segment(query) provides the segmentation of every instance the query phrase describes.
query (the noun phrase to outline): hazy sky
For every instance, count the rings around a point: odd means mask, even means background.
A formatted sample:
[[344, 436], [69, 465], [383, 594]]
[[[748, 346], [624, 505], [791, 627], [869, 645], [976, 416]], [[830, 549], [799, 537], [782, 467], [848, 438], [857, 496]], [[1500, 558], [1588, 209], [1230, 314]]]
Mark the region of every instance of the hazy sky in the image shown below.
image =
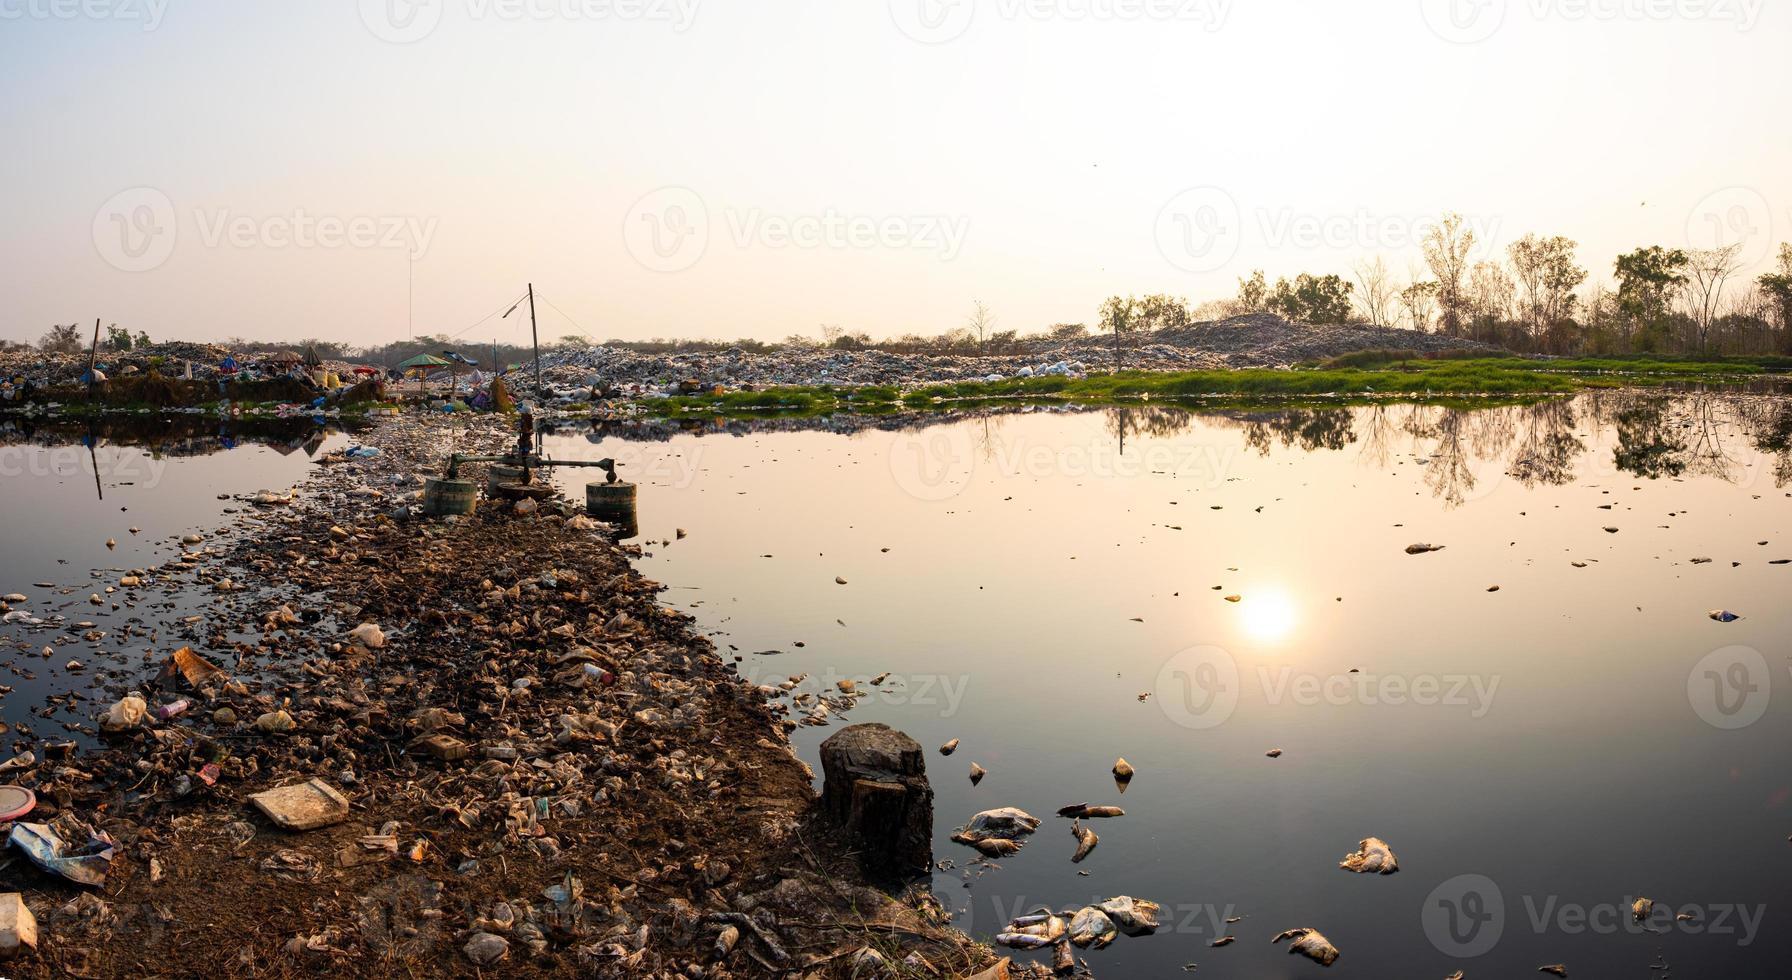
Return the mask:
[[1164, 291], [1200, 300], [1231, 294], [1250, 269], [1346, 273], [1360, 255], [1384, 251], [1403, 278], [1427, 219], [1461, 210], [1497, 249], [1527, 231], [1573, 236], [1595, 275], [1609, 279], [1614, 254], [1642, 244], [1702, 245], [1721, 229], [1762, 269], [1775, 243], [1792, 237], [1792, 4], [1776, 0], [386, 0], [0, 0], [0, 338], [35, 339], [54, 323], [103, 319], [165, 339], [320, 337], [363, 343], [407, 335], [407, 269], [414, 271], [414, 330], [464, 334], [469, 343], [527, 338], [527, 320], [480, 322], [536, 283], [543, 335], [780, 337], [829, 323], [878, 335], [956, 327], [980, 298], [1008, 329], [1092, 319], [1106, 294]]

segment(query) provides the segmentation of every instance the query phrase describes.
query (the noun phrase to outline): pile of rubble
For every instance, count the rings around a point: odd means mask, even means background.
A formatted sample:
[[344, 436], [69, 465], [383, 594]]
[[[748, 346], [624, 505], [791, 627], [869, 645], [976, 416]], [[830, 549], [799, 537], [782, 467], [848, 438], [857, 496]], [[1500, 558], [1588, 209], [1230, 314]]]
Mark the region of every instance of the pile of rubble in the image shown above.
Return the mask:
[[3, 874], [37, 927], [7, 971], [86, 977], [314, 972], [345, 976], [463, 973], [705, 977], [870, 975], [965, 976], [989, 965], [990, 954], [947, 927], [944, 911], [924, 889], [895, 898], [865, 886], [841, 843], [813, 806], [811, 777], [761, 696], [630, 565], [631, 552], [562, 500], [526, 509], [489, 505], [464, 518], [422, 519], [412, 506], [419, 481], [451, 451], [492, 451], [511, 438], [498, 419], [419, 414], [390, 420], [364, 436], [369, 452], [331, 454], [297, 493], [259, 499], [232, 538], [192, 538], [177, 558], [121, 579], [112, 600], [150, 609], [176, 593], [209, 595], [209, 614], [183, 621], [180, 650], [147, 652], [142, 670], [114, 672], [80, 734], [101, 740], [97, 755], [45, 744], [4, 764], [7, 780], [37, 795], [37, 808], [11, 829], [27, 836]]
[[1112, 369], [1117, 357], [1126, 369], [1169, 371], [1288, 366], [1367, 349], [1409, 349], [1424, 352], [1460, 349], [1500, 350], [1476, 342], [1412, 331], [1368, 326], [1314, 326], [1294, 324], [1276, 315], [1260, 313], [1123, 338], [1118, 355], [1112, 337], [1090, 336], [1062, 342], [1039, 336], [1020, 340], [1021, 353], [993, 356], [901, 354], [878, 350], [840, 350], [818, 347], [783, 346], [765, 354], [734, 348], [711, 352], [644, 354], [611, 347], [558, 351], [544, 357], [544, 378], [558, 389], [636, 386], [648, 391], [666, 391], [687, 380], [727, 387], [782, 385], [902, 385], [1057, 374], [1071, 376]]

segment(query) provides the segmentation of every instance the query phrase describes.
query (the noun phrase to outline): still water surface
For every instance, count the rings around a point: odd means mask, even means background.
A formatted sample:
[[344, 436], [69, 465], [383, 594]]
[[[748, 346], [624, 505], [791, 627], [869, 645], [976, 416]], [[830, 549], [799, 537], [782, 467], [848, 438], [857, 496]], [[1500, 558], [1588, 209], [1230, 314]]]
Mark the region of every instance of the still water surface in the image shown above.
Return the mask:
[[[1792, 557], [1792, 404], [1781, 398], [1613, 394], [1473, 411], [1402, 405], [1327, 410], [1193, 413], [1171, 410], [1040, 411], [846, 432], [719, 425], [604, 427], [549, 436], [554, 455], [615, 456], [641, 485], [642, 566], [760, 683], [806, 675], [801, 691], [830, 692], [842, 677], [871, 692], [845, 719], [888, 722], [924, 744], [936, 797], [936, 888], [969, 932], [988, 939], [1014, 914], [1126, 894], [1162, 903], [1164, 929], [1084, 955], [1100, 976], [1280, 977], [1520, 976], [1562, 962], [1574, 977], [1783, 977], [1792, 948], [1792, 565], [1770, 563]], [[947, 837], [978, 810], [1011, 804], [1046, 821], [1021, 852], [990, 869]], [[1101, 844], [1080, 866], [1060, 806], [1084, 801], [1122, 805], [1127, 816], [1094, 822]], [[1317, 927], [1344, 953], [1330, 972], [1269, 943], [1279, 930]], [[1337, 861], [1371, 834], [1392, 844], [1402, 871], [1389, 877], [1350, 875]], [[818, 772], [817, 744], [846, 720], [792, 736]], [[1139, 773], [1121, 794], [1109, 769], [1123, 755]], [[1637, 896], [1658, 903], [1647, 929], [1631, 923]], [[973, 761], [989, 771], [978, 786], [965, 777]], [[576, 494], [587, 474], [559, 475]]]

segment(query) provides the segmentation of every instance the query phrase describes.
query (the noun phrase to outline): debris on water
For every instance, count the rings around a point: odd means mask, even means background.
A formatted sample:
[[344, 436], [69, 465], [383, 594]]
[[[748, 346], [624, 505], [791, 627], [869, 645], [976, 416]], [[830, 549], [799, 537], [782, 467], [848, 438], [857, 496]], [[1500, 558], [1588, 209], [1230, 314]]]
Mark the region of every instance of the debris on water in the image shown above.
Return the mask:
[[1284, 939], [1293, 940], [1288, 952], [1301, 954], [1325, 966], [1330, 966], [1340, 955], [1339, 950], [1318, 931], [1309, 927], [1299, 927], [1281, 932], [1272, 939], [1272, 944], [1278, 944]]
[[1093, 805], [1086, 803], [1080, 803], [1061, 807], [1057, 812], [1057, 816], [1069, 818], [1108, 818], [1124, 816], [1126, 811], [1116, 806], [1108, 805]]
[[[40, 867], [78, 884], [96, 887], [104, 885], [117, 845], [107, 833], [92, 828], [73, 818], [59, 817], [51, 824], [21, 822], [13, 825], [7, 844], [23, 851], [29, 859]], [[65, 840], [86, 837], [86, 844], [73, 849]]]
[[1097, 834], [1091, 829], [1082, 826], [1080, 821], [1073, 821], [1072, 833], [1078, 843], [1072, 859], [1073, 863], [1081, 863], [1096, 846], [1099, 840]]
[[1117, 760], [1112, 769], [1113, 774], [1117, 781], [1124, 782], [1130, 781], [1135, 775], [1135, 768], [1122, 757]]
[[1279, 748], [1272, 748], [1266, 752], [1266, 756], [1270, 758], [1278, 758], [1283, 754], [1283, 750]]
[[960, 743], [959, 738], [953, 738], [939, 747], [939, 753], [945, 756], [949, 756], [956, 750]]
[[1154, 932], [1159, 926], [1157, 916], [1162, 909], [1158, 903], [1143, 899], [1136, 899], [1129, 896], [1116, 896], [1096, 906], [1102, 911], [1124, 932], [1130, 935], [1140, 935]]
[[1562, 964], [1552, 964], [1539, 967], [1537, 972], [1548, 973], [1560, 977], [1567, 977], [1568, 973], [1566, 966]]
[[189, 647], [184, 646], [172, 653], [157, 678], [158, 684], [167, 684], [179, 677], [195, 690], [201, 690], [220, 683], [227, 677], [226, 672], [198, 655]]
[[1405, 549], [1405, 553], [1409, 555], [1417, 555], [1444, 550], [1445, 546], [1426, 543], [1417, 543], [1409, 545]]
[[1607, 526], [1602, 529], [1607, 533], [1614, 534], [1619, 533], [1619, 528], [1614, 526]]
[[986, 774], [987, 771], [981, 766], [974, 762], [970, 764], [969, 779], [973, 785], [977, 785]]
[[1208, 943], [1209, 947], [1217, 948], [1226, 946], [1236, 942], [1236, 937], [1228, 934], [1217, 938]]
[[112, 705], [101, 715], [100, 722], [102, 730], [108, 732], [121, 732], [140, 727], [146, 719], [148, 711], [147, 704], [141, 694], [132, 692]]
[[250, 795], [250, 801], [281, 829], [295, 831], [312, 830], [338, 823], [349, 816], [349, 802], [342, 794], [322, 779], [314, 778], [308, 781], [268, 790]]
[[1109, 917], [1100, 909], [1094, 906], [1086, 906], [1075, 913], [1069, 925], [1069, 940], [1078, 947], [1099, 949], [1111, 944], [1117, 933], [1117, 928]]
[[1399, 871], [1396, 858], [1389, 845], [1378, 837], [1371, 837], [1361, 840], [1357, 851], [1346, 855], [1339, 865], [1340, 868], [1357, 873], [1393, 874]]
[[1654, 904], [1653, 900], [1645, 897], [1639, 897], [1633, 903], [1632, 908], [1633, 920], [1642, 921], [1651, 914]]
[[836, 576], [835, 580], [835, 584], [844, 586], [844, 585], [848, 584], [846, 579], [840, 576]]
[[1034, 833], [1040, 823], [1039, 819], [1015, 807], [1003, 807], [982, 811], [976, 814], [965, 828], [951, 837], [953, 841], [975, 846], [978, 842], [992, 839], [1011, 840]]
[[1016, 917], [994, 939], [998, 945], [1021, 949], [1037, 949], [1052, 945], [1065, 936], [1067, 928], [1066, 919], [1042, 908], [1030, 913]]
[[1741, 618], [1739, 615], [1727, 610], [1721, 609], [1714, 609], [1708, 613], [1709, 618], [1720, 623], [1728, 623], [1733, 622]]

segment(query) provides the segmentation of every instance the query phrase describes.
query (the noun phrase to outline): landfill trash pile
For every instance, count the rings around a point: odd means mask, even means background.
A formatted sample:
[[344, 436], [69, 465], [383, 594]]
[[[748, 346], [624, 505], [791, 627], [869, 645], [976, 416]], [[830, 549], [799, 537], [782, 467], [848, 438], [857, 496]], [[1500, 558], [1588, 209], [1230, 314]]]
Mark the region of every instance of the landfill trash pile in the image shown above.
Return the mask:
[[[761, 354], [735, 348], [712, 352], [644, 354], [610, 346], [557, 351], [544, 357], [544, 380], [559, 389], [636, 385], [651, 391], [663, 391], [693, 379], [703, 386], [819, 384], [911, 386], [939, 382], [1055, 375], [1073, 376], [1112, 369], [1116, 357], [1113, 338], [1093, 335], [1077, 339], [1021, 338], [1021, 353], [989, 356], [902, 354], [878, 350], [847, 350], [789, 345]], [[1369, 349], [1408, 349], [1424, 352], [1465, 349], [1504, 354], [1501, 349], [1469, 340], [1383, 327], [1297, 325], [1273, 314], [1253, 313], [1215, 322], [1124, 337], [1120, 356], [1126, 369], [1164, 371], [1287, 366]]]
[[490, 501], [467, 517], [419, 517], [416, 487], [453, 452], [493, 452], [514, 438], [502, 419], [421, 413], [389, 419], [360, 436], [374, 454], [333, 452], [277, 506], [245, 506], [233, 532], [190, 536], [175, 559], [137, 574], [117, 599], [152, 608], [160, 595], [204, 593], [209, 611], [188, 623], [175, 650], [159, 635], [136, 668], [112, 672], [81, 731], [99, 750], [45, 740], [7, 764], [6, 780], [35, 796], [35, 809], [11, 823], [4, 890], [21, 893], [34, 928], [4, 973], [90, 977], [286, 974], [662, 977], [855, 976], [881, 964], [919, 976], [962, 977], [988, 966], [993, 956], [946, 925], [947, 914], [924, 888], [893, 897], [862, 884], [854, 862], [816, 811], [809, 773], [764, 698], [629, 564], [632, 553], [563, 499], [544, 500], [529, 513]]

